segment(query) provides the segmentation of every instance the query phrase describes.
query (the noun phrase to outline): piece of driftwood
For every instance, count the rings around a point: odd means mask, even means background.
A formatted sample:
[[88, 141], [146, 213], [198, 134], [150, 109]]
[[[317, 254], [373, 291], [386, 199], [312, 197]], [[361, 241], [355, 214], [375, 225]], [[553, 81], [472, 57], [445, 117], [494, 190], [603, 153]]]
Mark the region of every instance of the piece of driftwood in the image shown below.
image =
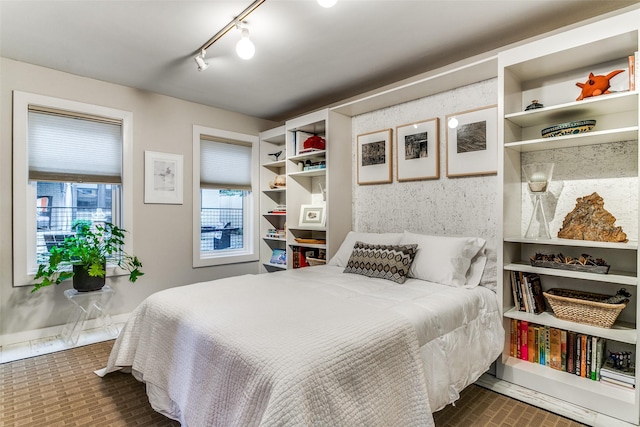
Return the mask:
[[620, 226], [614, 226], [616, 218], [604, 208], [604, 199], [595, 192], [590, 195], [576, 199], [576, 205], [574, 209], [566, 215], [561, 228], [558, 233], [558, 237], [567, 239], [597, 241], [614, 242], [627, 242], [627, 237]]

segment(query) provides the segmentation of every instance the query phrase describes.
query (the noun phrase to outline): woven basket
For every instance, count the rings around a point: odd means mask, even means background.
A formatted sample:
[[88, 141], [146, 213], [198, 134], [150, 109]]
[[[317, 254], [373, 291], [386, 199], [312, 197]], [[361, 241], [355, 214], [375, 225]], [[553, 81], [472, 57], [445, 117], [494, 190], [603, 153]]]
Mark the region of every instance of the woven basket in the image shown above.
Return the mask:
[[581, 291], [555, 288], [543, 293], [557, 318], [604, 328], [611, 328], [617, 318], [628, 302], [628, 299], [619, 304], [612, 304], [600, 302], [606, 300], [612, 296]]

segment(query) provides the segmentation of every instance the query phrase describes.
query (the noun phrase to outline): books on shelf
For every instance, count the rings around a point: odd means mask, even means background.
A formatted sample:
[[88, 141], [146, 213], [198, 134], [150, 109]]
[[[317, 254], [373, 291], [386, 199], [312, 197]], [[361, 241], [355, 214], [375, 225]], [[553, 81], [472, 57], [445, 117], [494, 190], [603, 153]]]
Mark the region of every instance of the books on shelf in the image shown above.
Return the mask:
[[271, 238], [280, 239], [284, 239], [286, 236], [286, 230], [282, 229], [268, 229], [267, 232], [266, 237]]
[[614, 357], [609, 357], [600, 370], [600, 379], [615, 384], [625, 386], [629, 388], [635, 388], [635, 368], [631, 362], [625, 367], [616, 367], [614, 364]]
[[270, 262], [271, 264], [282, 265], [286, 265], [286, 250], [284, 249], [275, 248], [272, 252], [272, 257], [271, 255]]
[[268, 211], [269, 214], [286, 214], [287, 208], [286, 210], [286, 205], [278, 205], [273, 209]]
[[[510, 356], [522, 360], [546, 366], [552, 369], [569, 373], [587, 379], [612, 383], [621, 382], [628, 388], [635, 388], [635, 369], [631, 363], [633, 359], [631, 352], [605, 354], [606, 342], [604, 338], [537, 324], [525, 320], [510, 319]], [[621, 365], [629, 367], [624, 368], [620, 367], [621, 354], [628, 359]], [[613, 366], [617, 359], [619, 366]]]
[[511, 284], [515, 307], [520, 311], [537, 314], [542, 313], [546, 311], [546, 305], [541, 284], [540, 278], [537, 274], [531, 273], [526, 273], [515, 271], [511, 271]]
[[306, 267], [312, 265], [316, 265], [322, 261], [326, 260], [326, 250], [322, 248], [310, 248], [302, 246], [296, 246], [292, 248], [293, 258], [293, 268], [299, 268]]

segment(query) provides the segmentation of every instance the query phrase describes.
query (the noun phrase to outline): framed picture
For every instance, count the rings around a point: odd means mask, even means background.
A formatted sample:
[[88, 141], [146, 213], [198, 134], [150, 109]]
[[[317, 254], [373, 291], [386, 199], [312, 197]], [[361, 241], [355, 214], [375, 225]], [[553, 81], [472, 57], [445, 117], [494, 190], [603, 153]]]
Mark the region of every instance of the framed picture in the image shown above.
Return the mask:
[[439, 118], [435, 118], [427, 120], [396, 127], [397, 181], [405, 181], [435, 179], [439, 178]]
[[163, 153], [151, 151], [145, 151], [145, 189], [144, 202], [148, 204], [183, 204], [183, 155]]
[[301, 205], [299, 224], [302, 227], [324, 227], [325, 223], [325, 206], [321, 205]]
[[388, 183], [392, 182], [392, 129], [386, 129], [369, 133], [363, 134], [357, 136], [357, 172], [358, 184], [375, 184]]
[[446, 115], [447, 133], [447, 177], [454, 177], [493, 174], [497, 173], [497, 107], [493, 106]]

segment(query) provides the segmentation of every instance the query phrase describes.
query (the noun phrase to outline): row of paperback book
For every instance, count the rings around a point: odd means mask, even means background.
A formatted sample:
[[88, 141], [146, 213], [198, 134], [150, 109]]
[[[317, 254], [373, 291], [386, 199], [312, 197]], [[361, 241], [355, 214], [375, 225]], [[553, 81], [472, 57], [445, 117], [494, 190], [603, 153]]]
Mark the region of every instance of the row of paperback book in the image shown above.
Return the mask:
[[534, 273], [526, 273], [515, 271], [510, 271], [514, 304], [517, 310], [530, 313], [539, 314], [546, 311], [546, 304], [541, 284], [540, 277]]
[[550, 368], [569, 373], [596, 381], [602, 381], [611, 384], [615, 382], [622, 382], [628, 388], [635, 388], [635, 371], [633, 367], [633, 358], [630, 352], [626, 352], [627, 356], [620, 364], [620, 353], [613, 353], [605, 354], [606, 340], [603, 338], [536, 324], [523, 320], [511, 319], [510, 342], [510, 356], [533, 363], [544, 365]]

